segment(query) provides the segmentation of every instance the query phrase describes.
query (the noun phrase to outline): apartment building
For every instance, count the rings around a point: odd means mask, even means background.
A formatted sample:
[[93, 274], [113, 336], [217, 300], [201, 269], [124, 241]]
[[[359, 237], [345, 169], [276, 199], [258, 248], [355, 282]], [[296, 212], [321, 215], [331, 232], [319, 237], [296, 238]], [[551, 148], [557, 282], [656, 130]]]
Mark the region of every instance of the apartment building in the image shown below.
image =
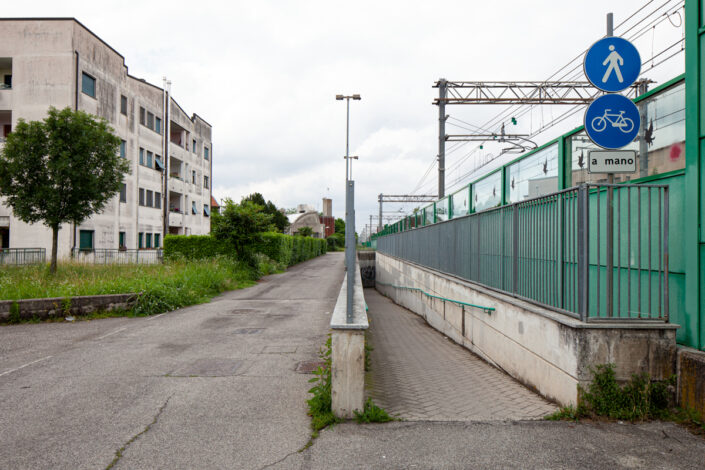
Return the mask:
[[[66, 258], [76, 249], [155, 249], [161, 246], [165, 234], [207, 234], [210, 230], [211, 178], [213, 150], [211, 125], [196, 114], [188, 115], [171, 96], [167, 86], [160, 87], [130, 75], [123, 56], [74, 18], [34, 19], [0, 19], [0, 146], [20, 118], [30, 121], [44, 119], [49, 107], [78, 109], [106, 119], [121, 139], [120, 154], [131, 162], [131, 172], [126, 176], [122, 189], [106, 206], [104, 211], [79, 224], [65, 224], [59, 234], [59, 257]], [[27, 224], [14, 217], [11, 210], [0, 200], [0, 248], [51, 248], [51, 231], [41, 224]]]

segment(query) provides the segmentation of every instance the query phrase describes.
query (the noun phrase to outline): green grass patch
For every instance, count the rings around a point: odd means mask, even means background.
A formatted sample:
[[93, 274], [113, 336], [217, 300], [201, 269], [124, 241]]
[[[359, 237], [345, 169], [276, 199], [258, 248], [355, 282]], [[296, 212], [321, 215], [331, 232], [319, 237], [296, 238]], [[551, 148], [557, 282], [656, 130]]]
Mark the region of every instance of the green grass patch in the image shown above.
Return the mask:
[[[141, 264], [125, 265], [92, 265], [73, 263], [61, 263], [56, 275], [50, 275], [44, 266], [24, 266], [3, 268], [0, 272], [0, 300], [13, 300], [39, 298], [63, 297], [62, 308], [67, 311], [70, 307], [70, 298], [76, 296], [130, 293], [138, 293], [139, 297], [131, 315], [151, 315], [209, 301], [214, 296], [225, 291], [252, 286], [261, 276], [283, 271], [279, 264], [262, 255], [256, 255], [256, 268], [228, 257], [218, 257], [204, 260], [192, 261], [177, 259], [160, 264], [148, 265]], [[98, 318], [109, 316], [125, 316], [127, 312], [99, 312], [92, 316]], [[10, 320], [20, 314], [11, 309]]]
[[315, 384], [309, 391], [313, 396], [307, 402], [309, 410], [308, 414], [311, 416], [312, 438], [317, 438], [319, 430], [331, 425], [342, 421], [332, 413], [331, 382], [331, 336], [329, 335], [324, 347], [319, 351], [319, 356], [325, 364], [313, 372], [316, 376], [308, 381]]
[[672, 405], [676, 382], [675, 375], [668, 380], [656, 381], [651, 380], [648, 374], [634, 374], [629, 382], [621, 385], [617, 382], [613, 364], [603, 364], [591, 369], [594, 378], [587, 389], [579, 388], [579, 402], [577, 407], [571, 406], [563, 407], [554, 413], [544, 418], [548, 420], [568, 420], [577, 421], [584, 418], [596, 418], [632, 421], [645, 421], [654, 419], [669, 420], [684, 425], [697, 434], [705, 434], [705, 422], [696, 412], [683, 410]]
[[394, 421], [395, 419], [389, 415], [386, 411], [373, 403], [371, 398], [368, 398], [364, 405], [363, 411], [354, 410], [355, 419], [357, 423], [380, 423]]

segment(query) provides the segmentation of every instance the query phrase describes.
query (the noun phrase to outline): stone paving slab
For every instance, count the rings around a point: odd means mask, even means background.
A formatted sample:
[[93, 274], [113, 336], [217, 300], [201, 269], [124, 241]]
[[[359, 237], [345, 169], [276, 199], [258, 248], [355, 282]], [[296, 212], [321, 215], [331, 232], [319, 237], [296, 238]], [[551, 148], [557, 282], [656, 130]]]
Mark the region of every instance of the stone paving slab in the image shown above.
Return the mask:
[[480, 421], [540, 419], [558, 409], [556, 405], [544, 399], [504, 373], [427, 325], [423, 318], [396, 304], [373, 289], [365, 289], [365, 298], [369, 308], [370, 327], [367, 340], [374, 349], [371, 353], [371, 371], [367, 376], [367, 394], [380, 406], [384, 408], [391, 414], [410, 421]]

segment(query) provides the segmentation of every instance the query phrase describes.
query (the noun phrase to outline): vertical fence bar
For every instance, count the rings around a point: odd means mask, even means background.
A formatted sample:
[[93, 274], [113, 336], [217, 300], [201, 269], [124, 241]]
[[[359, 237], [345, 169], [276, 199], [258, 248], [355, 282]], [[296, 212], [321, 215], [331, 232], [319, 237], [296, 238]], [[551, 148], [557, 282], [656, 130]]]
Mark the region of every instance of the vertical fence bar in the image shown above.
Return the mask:
[[[596, 284], [597, 292], [596, 300], [597, 310], [597, 317], [600, 317], [600, 311], [601, 299], [600, 295], [601, 269], [601, 242], [601, 234], [600, 199], [601, 188], [597, 186], [597, 227], [596, 238], [597, 258], [596, 262], [597, 274], [597, 286]], [[588, 187], [588, 199], [589, 197], [589, 185]], [[589, 258], [588, 260], [588, 270], [589, 268]], [[589, 237], [588, 242], [589, 244]]]
[[512, 292], [517, 295], [518, 291], [518, 229], [518, 209], [516, 204], [512, 204], [512, 241], [513, 245], [512, 260]]
[[664, 192], [664, 245], [663, 243], [664, 251], [664, 300], [665, 320], [669, 321], [670, 312], [669, 299], [669, 250], [668, 246], [669, 222], [669, 189], [667, 185], [663, 190]]
[[638, 238], [638, 254], [637, 258], [638, 278], [638, 318], [642, 318], [642, 297], [641, 292], [642, 254], [642, 231], [641, 222], [642, 216], [641, 204], [642, 192], [640, 187], [637, 187], [637, 191], [638, 199], [637, 197], [638, 227], [638, 232], [637, 230]]
[[663, 300], [662, 281], [663, 269], [662, 246], [662, 224], [663, 220], [662, 201], [662, 190], [659, 188], [658, 195], [658, 215], [659, 213], [658, 221], [659, 225], [658, 230], [659, 235], [658, 242], [658, 282], [659, 284], [658, 289], [659, 293], [658, 294], [659, 318], [662, 318], [663, 312]]
[[648, 265], [649, 269], [648, 274], [648, 292], [649, 298], [648, 302], [649, 314], [649, 318], [652, 318], [653, 313], [652, 306], [652, 275], [652, 195], [652, 187], [647, 188], [648, 200]]
[[613, 229], [614, 219], [614, 203], [613, 199], [614, 195], [612, 186], [607, 186], [607, 205], [606, 212], [607, 216], [606, 225], [606, 289], [606, 316], [610, 318], [613, 317], [613, 241], [614, 233]]
[[587, 321], [589, 304], [588, 299], [589, 278], [588, 261], [588, 188], [585, 184], [579, 187], [578, 196], [577, 219], [578, 245], [577, 249], [578, 263], [578, 312], [582, 321]]
[[627, 260], [628, 264], [627, 277], [627, 318], [631, 318], [631, 306], [632, 308], [631, 295], [632, 290], [631, 279], [632, 262], [631, 247], [632, 231], [631, 222], [631, 198], [632, 188], [627, 186]]
[[617, 281], [618, 285], [617, 286], [617, 316], [621, 317], [621, 277], [622, 272], [621, 265], [621, 218], [622, 217], [621, 210], [621, 191], [617, 190], [616, 195], [617, 193], [617, 260], [618, 258]]

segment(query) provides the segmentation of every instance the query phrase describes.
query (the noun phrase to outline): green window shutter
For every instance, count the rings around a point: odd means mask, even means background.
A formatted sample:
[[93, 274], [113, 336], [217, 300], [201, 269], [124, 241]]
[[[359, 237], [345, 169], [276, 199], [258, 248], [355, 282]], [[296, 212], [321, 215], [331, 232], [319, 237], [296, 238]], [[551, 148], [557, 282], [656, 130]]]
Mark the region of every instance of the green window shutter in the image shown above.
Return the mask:
[[143, 233], [139, 233], [138, 236], [138, 248], [141, 249], [143, 248]]
[[84, 72], [82, 75], [82, 92], [87, 95], [95, 98], [96, 95], [95, 90], [96, 83], [96, 79], [85, 73]]
[[155, 235], [154, 233], [154, 246], [155, 248], [159, 248], [160, 246], [160, 234], [156, 233]]
[[146, 236], [146, 248], [151, 248], [152, 246], [152, 235], [151, 233], [147, 233]]
[[119, 232], [119, 247], [125, 247], [125, 232]]
[[79, 241], [79, 248], [82, 250], [93, 250], [93, 238], [94, 232], [89, 230], [80, 230]]

